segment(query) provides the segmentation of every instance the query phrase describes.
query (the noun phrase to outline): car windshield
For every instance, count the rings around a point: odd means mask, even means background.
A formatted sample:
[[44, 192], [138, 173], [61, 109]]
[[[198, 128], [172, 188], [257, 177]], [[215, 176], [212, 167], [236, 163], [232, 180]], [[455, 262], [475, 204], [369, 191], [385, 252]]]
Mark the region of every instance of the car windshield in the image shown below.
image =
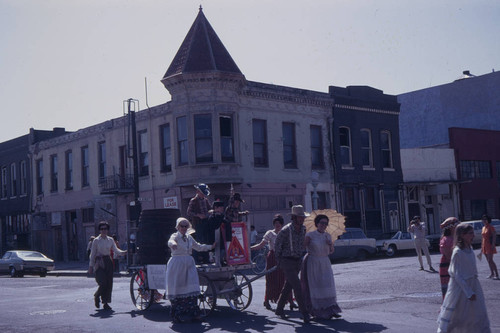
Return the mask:
[[27, 251], [25, 252], [17, 252], [18, 256], [21, 258], [44, 258], [46, 257], [42, 254], [38, 252], [31, 252]]
[[399, 236], [400, 232], [398, 232], [392, 237], [390, 238], [392, 239], [399, 239]]

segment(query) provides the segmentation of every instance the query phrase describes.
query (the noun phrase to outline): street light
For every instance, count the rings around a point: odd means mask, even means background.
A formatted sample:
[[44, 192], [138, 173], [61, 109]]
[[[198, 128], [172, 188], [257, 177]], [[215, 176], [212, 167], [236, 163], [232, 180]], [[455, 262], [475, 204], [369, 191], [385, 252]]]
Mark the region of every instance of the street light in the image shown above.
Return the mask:
[[318, 208], [318, 199], [319, 197], [317, 193], [317, 187], [319, 183], [319, 176], [318, 172], [314, 171], [311, 174], [311, 183], [313, 187], [313, 193], [312, 198], [313, 210], [317, 210]]

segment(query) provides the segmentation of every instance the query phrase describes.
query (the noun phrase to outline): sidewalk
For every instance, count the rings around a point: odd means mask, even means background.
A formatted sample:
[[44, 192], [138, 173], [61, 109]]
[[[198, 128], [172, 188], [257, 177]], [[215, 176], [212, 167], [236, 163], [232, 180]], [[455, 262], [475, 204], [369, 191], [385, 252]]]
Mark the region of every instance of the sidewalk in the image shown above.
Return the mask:
[[[47, 272], [47, 276], [75, 276], [94, 277], [88, 275], [88, 269], [89, 265], [88, 261], [71, 261], [67, 262], [55, 262], [55, 270]], [[126, 271], [123, 270], [119, 273], [114, 273], [114, 277], [126, 277], [131, 275]]]

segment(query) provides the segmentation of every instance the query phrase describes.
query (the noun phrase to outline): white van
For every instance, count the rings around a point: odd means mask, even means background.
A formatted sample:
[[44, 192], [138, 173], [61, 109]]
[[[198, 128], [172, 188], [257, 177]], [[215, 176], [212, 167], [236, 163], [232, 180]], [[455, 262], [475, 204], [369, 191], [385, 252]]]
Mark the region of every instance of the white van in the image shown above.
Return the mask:
[[[480, 245], [482, 241], [482, 234], [481, 236], [483, 225], [482, 220], [474, 220], [470, 221], [464, 221], [464, 223], [472, 224], [474, 229], [474, 238], [472, 242], [473, 245]], [[492, 219], [491, 221], [491, 225], [494, 226], [497, 235], [496, 240], [496, 245], [500, 245], [500, 220], [498, 219]]]

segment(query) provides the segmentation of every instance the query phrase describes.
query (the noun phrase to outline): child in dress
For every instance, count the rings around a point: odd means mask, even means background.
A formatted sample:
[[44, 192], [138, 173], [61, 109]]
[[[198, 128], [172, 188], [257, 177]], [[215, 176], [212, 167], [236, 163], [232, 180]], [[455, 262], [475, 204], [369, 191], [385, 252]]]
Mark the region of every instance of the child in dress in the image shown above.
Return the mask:
[[474, 235], [474, 231], [472, 225], [464, 223], [460, 223], [456, 228], [455, 233], [455, 247], [453, 251], [449, 268], [450, 281], [448, 287], [441, 309], [438, 319], [438, 333], [443, 332], [470, 332], [487, 333], [491, 332], [483, 293], [477, 277], [477, 271], [475, 257], [471, 245]]

